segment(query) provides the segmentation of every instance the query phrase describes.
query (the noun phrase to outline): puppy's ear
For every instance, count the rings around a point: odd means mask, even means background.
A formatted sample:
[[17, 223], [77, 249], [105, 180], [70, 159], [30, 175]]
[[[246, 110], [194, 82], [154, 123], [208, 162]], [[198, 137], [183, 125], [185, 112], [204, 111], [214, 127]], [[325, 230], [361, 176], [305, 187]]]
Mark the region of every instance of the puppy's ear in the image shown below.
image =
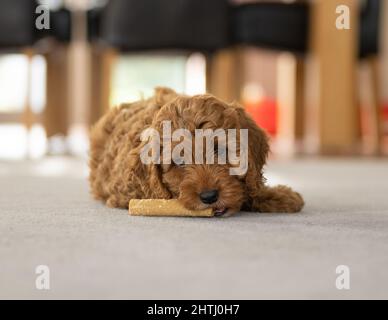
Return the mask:
[[298, 212], [304, 207], [304, 201], [300, 194], [285, 186], [270, 187], [265, 185], [265, 179], [262, 173], [269, 151], [269, 147], [268, 138], [265, 132], [257, 126], [251, 118], [242, 108], [237, 106], [236, 110], [239, 116], [240, 127], [248, 129], [248, 169], [245, 178], [245, 184], [248, 197], [245, 209], [262, 212]]
[[150, 198], [155, 199], [168, 199], [172, 197], [171, 194], [163, 183], [162, 178], [162, 173], [160, 165], [152, 164], [153, 165], [148, 165], [148, 170], [147, 168], [149, 180], [150, 194]]
[[162, 181], [162, 174], [160, 165], [154, 163], [146, 164], [143, 163], [140, 156], [142, 149], [147, 142], [142, 142], [139, 146], [131, 150], [129, 155], [130, 163], [129, 162], [130, 170], [130, 178], [127, 180], [133, 182], [136, 187], [141, 191], [141, 195], [143, 198], [158, 199], [167, 199], [171, 198], [171, 194], [165, 186]]
[[260, 128], [256, 124], [250, 116], [245, 111], [242, 107], [234, 103], [233, 106], [238, 115], [239, 125], [241, 129], [248, 129], [248, 169], [245, 178], [245, 185], [247, 189], [247, 194], [249, 199], [255, 199], [260, 193], [260, 189], [264, 186], [265, 180], [262, 174], [262, 170], [267, 158], [269, 151], [269, 147], [268, 138], [265, 132]]

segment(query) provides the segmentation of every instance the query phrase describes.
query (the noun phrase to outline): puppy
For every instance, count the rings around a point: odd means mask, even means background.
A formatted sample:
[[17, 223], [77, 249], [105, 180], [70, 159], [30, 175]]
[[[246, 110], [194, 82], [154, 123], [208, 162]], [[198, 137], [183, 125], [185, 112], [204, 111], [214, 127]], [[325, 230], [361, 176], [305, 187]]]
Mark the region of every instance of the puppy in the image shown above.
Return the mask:
[[[300, 211], [305, 206], [301, 195], [286, 186], [270, 187], [266, 185], [263, 170], [269, 150], [268, 137], [254, 122], [242, 107], [232, 104], [228, 104], [208, 94], [191, 97], [177, 94], [173, 90], [165, 88], [157, 88], [152, 98], [114, 108], [104, 115], [92, 129], [90, 143], [90, 179], [91, 192], [95, 198], [103, 201], [110, 207], [128, 208], [129, 199], [156, 198], [166, 199], [177, 198], [188, 209], [197, 210], [211, 207], [217, 216], [230, 215], [241, 210], [247, 211], [292, 213]], [[247, 166], [246, 171], [232, 176], [229, 171], [234, 165], [228, 159], [226, 163], [189, 163], [173, 161], [162, 161], [146, 164], [141, 159], [142, 151], [149, 141], [142, 138], [145, 129], [151, 129], [162, 134], [164, 121], [169, 121], [172, 130], [183, 129], [193, 134], [197, 129], [225, 129], [247, 129], [248, 134], [247, 153]], [[218, 159], [217, 148], [221, 141], [216, 141], [217, 147], [214, 151], [215, 158]], [[192, 147], [193, 157], [199, 150]], [[162, 150], [160, 160], [166, 157]]]

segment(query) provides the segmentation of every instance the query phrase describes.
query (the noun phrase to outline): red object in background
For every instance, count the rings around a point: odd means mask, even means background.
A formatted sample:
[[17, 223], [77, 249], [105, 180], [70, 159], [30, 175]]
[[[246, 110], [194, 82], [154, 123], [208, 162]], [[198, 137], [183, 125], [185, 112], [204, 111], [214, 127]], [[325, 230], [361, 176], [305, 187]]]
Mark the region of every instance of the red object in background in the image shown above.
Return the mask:
[[[250, 102], [243, 103], [247, 112], [251, 115], [254, 120], [259, 126], [267, 131], [271, 136], [276, 136], [277, 130], [277, 105], [276, 101], [268, 98], [264, 98], [259, 102], [254, 103]], [[384, 134], [388, 135], [388, 104], [384, 104], [383, 109], [382, 115], [383, 119], [383, 126]], [[365, 128], [365, 122], [362, 126], [364, 127], [363, 132], [369, 128]], [[366, 116], [364, 115], [362, 119]]]
[[383, 107], [382, 117], [383, 119], [383, 133], [386, 135], [388, 135], [388, 104], [384, 104]]
[[388, 125], [388, 104], [385, 104], [383, 107], [383, 119], [384, 123]]
[[248, 102], [244, 103], [246, 111], [251, 115], [254, 120], [259, 126], [267, 131], [270, 135], [275, 136], [277, 131], [277, 105], [276, 101], [268, 98], [263, 98], [260, 102], [254, 103], [250, 103]]

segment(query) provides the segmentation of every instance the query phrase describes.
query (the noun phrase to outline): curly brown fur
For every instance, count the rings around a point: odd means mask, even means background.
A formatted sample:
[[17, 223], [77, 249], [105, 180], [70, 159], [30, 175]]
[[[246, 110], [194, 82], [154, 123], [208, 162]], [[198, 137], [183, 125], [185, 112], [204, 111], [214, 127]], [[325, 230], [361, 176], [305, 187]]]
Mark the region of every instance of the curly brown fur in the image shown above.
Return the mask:
[[[199, 95], [191, 97], [180, 95], [167, 88], [157, 88], [155, 94], [152, 98], [121, 106], [111, 110], [101, 118], [91, 131], [90, 174], [91, 191], [95, 198], [105, 201], [108, 206], [127, 208], [129, 200], [133, 198], [178, 198], [187, 209], [203, 209], [209, 206], [215, 210], [226, 209], [228, 215], [241, 210], [265, 212], [299, 212], [304, 204], [302, 196], [285, 186], [267, 187], [262, 172], [269, 150], [267, 136], [253, 121], [240, 106], [223, 102], [211, 95]], [[178, 166], [174, 164], [143, 164], [140, 159], [140, 152], [145, 143], [141, 141], [140, 134], [146, 128], [154, 128], [161, 133], [163, 120], [171, 120], [173, 130], [183, 127], [193, 133], [195, 129], [248, 129], [248, 171], [242, 176], [229, 175], [230, 164], [191, 164], [184, 166]], [[218, 200], [211, 204], [204, 204], [198, 195], [205, 190], [218, 190], [219, 194]]]

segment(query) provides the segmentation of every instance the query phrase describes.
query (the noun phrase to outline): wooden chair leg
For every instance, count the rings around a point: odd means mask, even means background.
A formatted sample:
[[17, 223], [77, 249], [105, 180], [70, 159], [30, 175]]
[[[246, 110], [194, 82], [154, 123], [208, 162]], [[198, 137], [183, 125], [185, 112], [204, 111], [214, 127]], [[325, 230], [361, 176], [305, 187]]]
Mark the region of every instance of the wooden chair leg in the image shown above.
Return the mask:
[[[308, 58], [309, 78], [306, 82], [310, 87], [306, 90], [310, 97], [307, 105], [309, 109], [309, 115], [308, 119], [309, 129], [307, 144], [309, 151], [314, 152], [339, 154], [344, 153], [353, 153], [357, 151], [360, 143], [357, 133], [356, 75], [357, 61], [358, 7], [358, 0], [316, 0], [311, 3], [311, 36], [310, 40], [311, 54]], [[340, 5], [347, 5], [350, 9], [351, 27], [348, 31], [336, 29], [335, 18], [336, 7]]]
[[213, 91], [212, 88], [212, 68], [213, 56], [212, 54], [208, 54], [205, 56], [206, 60], [206, 75], [205, 73], [206, 79], [206, 91], [207, 93], [211, 93]]
[[378, 58], [376, 57], [370, 57], [367, 61], [369, 69], [370, 78], [371, 100], [372, 121], [373, 121], [371, 128], [372, 128], [372, 133], [373, 139], [375, 144], [374, 153], [378, 155], [382, 153], [382, 139], [383, 139], [381, 103], [380, 88], [379, 89], [380, 83], [379, 73]]
[[240, 94], [242, 77], [241, 58], [240, 49], [234, 48], [220, 50], [207, 60], [207, 91], [212, 94], [227, 102], [238, 101], [240, 100]]
[[91, 88], [90, 86], [91, 91], [90, 98], [91, 96], [91, 101], [89, 113], [89, 126], [91, 126], [102, 116], [101, 97], [100, 89], [101, 87], [101, 54], [97, 48], [93, 47], [91, 49], [91, 59], [90, 78]]
[[296, 69], [295, 73], [296, 81], [295, 79], [296, 84], [295, 101], [295, 136], [297, 143], [301, 142], [304, 138], [305, 132], [305, 95], [306, 97], [305, 90], [305, 63], [304, 58], [300, 57], [296, 57]]
[[92, 60], [91, 73], [91, 106], [89, 120], [91, 126], [111, 107], [111, 102], [113, 70], [118, 56], [117, 52], [113, 49], [103, 49], [95, 47], [91, 49]]
[[112, 48], [104, 50], [102, 57], [102, 73], [101, 77], [102, 83], [101, 91], [102, 101], [102, 108], [104, 114], [111, 106], [112, 86], [114, 66], [116, 62], [117, 58], [117, 52]]
[[26, 129], [30, 130], [33, 125], [35, 121], [34, 115], [31, 108], [31, 92], [32, 64], [32, 60], [34, 55], [34, 51], [31, 49], [29, 49], [24, 51], [24, 53], [27, 58], [27, 82], [26, 80], [27, 85], [26, 89], [27, 91], [25, 97], [25, 104], [24, 109], [22, 113], [22, 122]]
[[68, 48], [64, 46], [58, 45], [45, 54], [47, 68], [46, 83], [46, 107], [44, 113], [44, 125], [48, 139], [49, 138], [56, 135], [65, 135], [68, 133], [69, 125], [68, 116], [69, 105], [68, 74], [69, 69], [68, 66]]

